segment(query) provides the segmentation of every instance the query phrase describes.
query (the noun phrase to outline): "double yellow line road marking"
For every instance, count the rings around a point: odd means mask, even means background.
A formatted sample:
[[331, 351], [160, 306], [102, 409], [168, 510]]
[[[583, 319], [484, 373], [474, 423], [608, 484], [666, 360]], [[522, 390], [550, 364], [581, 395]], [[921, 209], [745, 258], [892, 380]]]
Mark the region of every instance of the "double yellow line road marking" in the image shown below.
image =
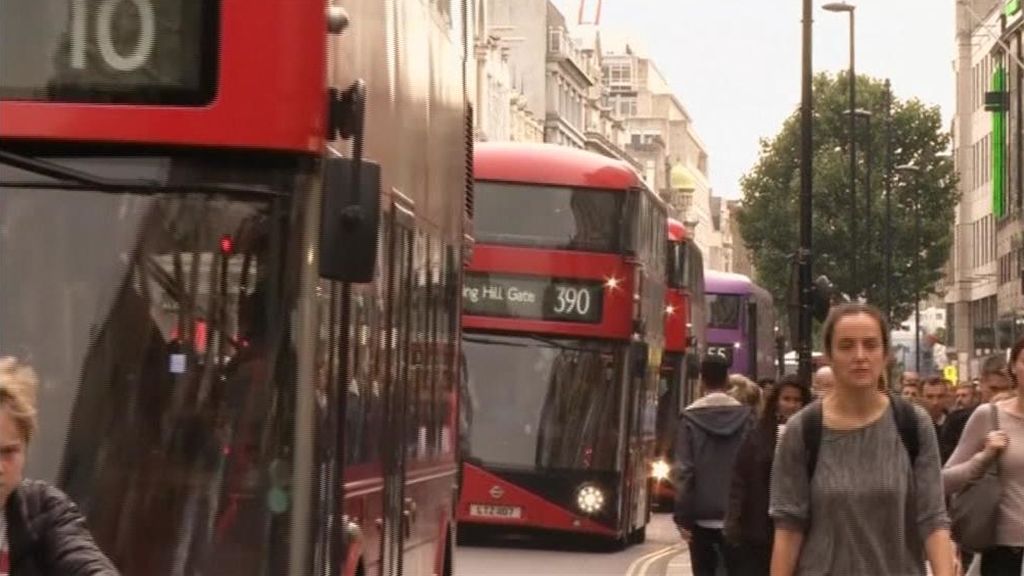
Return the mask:
[[681, 553], [685, 550], [684, 544], [676, 544], [661, 548], [638, 558], [628, 567], [625, 576], [662, 576], [647, 572], [659, 561]]

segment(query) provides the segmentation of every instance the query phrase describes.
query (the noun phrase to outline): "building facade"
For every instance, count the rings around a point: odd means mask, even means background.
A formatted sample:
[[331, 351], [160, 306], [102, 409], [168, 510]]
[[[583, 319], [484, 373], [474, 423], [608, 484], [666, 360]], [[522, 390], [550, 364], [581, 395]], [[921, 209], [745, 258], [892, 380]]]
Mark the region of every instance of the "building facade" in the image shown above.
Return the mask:
[[732, 272], [745, 275], [752, 278], [756, 277], [756, 271], [753, 264], [753, 257], [751, 252], [745, 243], [740, 229], [739, 220], [739, 216], [742, 212], [743, 208], [742, 200], [730, 200], [726, 202], [726, 209], [729, 215], [729, 219], [728, 224], [731, 229], [731, 258]]
[[[946, 295], [947, 353], [963, 379], [977, 376], [983, 358], [1006, 349], [1012, 342], [1013, 318], [1021, 307], [1019, 274], [1020, 268], [1020, 177], [1012, 175], [1020, 170], [1020, 68], [1015, 66], [1010, 83], [1007, 76], [1008, 55], [1002, 47], [1008, 38], [1019, 54], [1020, 40], [1019, 21], [1008, 20], [1004, 0], [967, 0], [957, 3], [957, 56], [955, 62], [957, 82], [957, 100], [953, 128], [954, 159], [959, 174], [960, 200], [955, 212], [954, 248], [947, 275]], [[1012, 330], [999, 330], [1008, 324]], [[999, 331], [1009, 334], [999, 338]]]
[[517, 85], [514, 67], [510, 59], [510, 52], [517, 39], [511, 36], [509, 27], [496, 24], [492, 21], [490, 2], [486, 0], [474, 0], [471, 5], [471, 36], [474, 40], [474, 66], [470, 68], [471, 76], [469, 83], [471, 90], [470, 98], [474, 112], [474, 138], [481, 141], [543, 141], [543, 121], [534, 115], [527, 105], [525, 96]]
[[708, 176], [708, 153], [696, 131], [691, 117], [653, 61], [637, 52], [627, 43], [615, 46], [605, 45], [602, 64], [602, 81], [605, 86], [605, 104], [615, 114], [623, 119], [628, 139], [624, 149], [641, 165], [641, 173], [648, 185], [659, 192], [672, 208], [673, 216], [686, 223], [707, 259], [716, 239], [711, 210], [711, 188]]

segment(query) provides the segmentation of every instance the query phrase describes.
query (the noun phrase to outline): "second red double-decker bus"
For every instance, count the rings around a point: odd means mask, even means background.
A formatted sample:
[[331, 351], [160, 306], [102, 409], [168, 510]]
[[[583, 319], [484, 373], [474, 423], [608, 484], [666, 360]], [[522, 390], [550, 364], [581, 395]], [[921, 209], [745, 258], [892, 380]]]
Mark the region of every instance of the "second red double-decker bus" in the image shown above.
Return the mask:
[[462, 531], [483, 525], [575, 532], [623, 544], [643, 539], [649, 516], [648, 474], [654, 445], [657, 377], [662, 354], [664, 295], [666, 207], [624, 162], [583, 151], [548, 144], [479, 144], [474, 155], [476, 245], [463, 282], [465, 459], [458, 515]]
[[674, 490], [670, 480], [670, 473], [677, 422], [683, 409], [696, 398], [698, 378], [697, 364], [700, 353], [705, 349], [706, 301], [704, 294], [703, 255], [680, 221], [668, 219], [667, 278], [664, 337], [665, 345], [658, 391], [658, 408], [656, 424], [657, 436], [654, 461], [651, 470], [652, 497], [658, 505], [669, 506], [674, 496]]

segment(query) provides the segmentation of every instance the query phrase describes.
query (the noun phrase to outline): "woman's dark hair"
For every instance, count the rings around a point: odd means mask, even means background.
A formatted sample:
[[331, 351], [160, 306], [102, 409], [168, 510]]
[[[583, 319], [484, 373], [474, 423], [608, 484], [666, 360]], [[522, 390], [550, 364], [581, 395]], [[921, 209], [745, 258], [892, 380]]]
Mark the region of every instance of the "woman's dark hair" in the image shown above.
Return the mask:
[[811, 402], [812, 396], [810, 389], [804, 385], [797, 374], [791, 374], [783, 377], [771, 390], [765, 402], [760, 422], [761, 427], [765, 429], [765, 433], [775, 434], [776, 427], [778, 423], [778, 403], [784, 389], [791, 387], [796, 389], [800, 392], [802, 404], [805, 406]]
[[1024, 336], [1016, 341], [1012, 347], [1009, 359], [1008, 372], [1013, 376], [1013, 368], [1022, 352], [1024, 352]]
[[824, 351], [827, 356], [831, 356], [833, 342], [836, 325], [841, 318], [858, 314], [865, 314], [873, 318], [877, 323], [881, 334], [884, 354], [888, 355], [890, 351], [890, 334], [888, 325], [881, 311], [877, 308], [867, 304], [852, 302], [837, 305], [831, 308], [823, 327], [823, 333]]

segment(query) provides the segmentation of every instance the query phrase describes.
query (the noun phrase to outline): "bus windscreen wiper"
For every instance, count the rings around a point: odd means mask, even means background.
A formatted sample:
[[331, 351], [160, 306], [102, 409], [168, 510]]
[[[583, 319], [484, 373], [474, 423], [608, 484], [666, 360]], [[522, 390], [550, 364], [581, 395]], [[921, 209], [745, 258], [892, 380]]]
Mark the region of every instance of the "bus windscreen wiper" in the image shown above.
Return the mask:
[[[77, 186], [103, 192], [112, 192], [155, 193], [185, 190], [192, 192], [273, 196], [284, 196], [284, 194], [273, 190], [226, 184], [198, 184], [167, 185], [154, 180], [136, 179], [118, 179], [108, 178], [65, 166], [48, 160], [0, 150], [0, 162], [22, 170], [57, 180], [63, 185], [73, 184]], [[0, 181], [0, 188], [18, 187], [23, 188], [45, 188], [54, 187], [53, 183], [48, 182], [8, 181]]]

